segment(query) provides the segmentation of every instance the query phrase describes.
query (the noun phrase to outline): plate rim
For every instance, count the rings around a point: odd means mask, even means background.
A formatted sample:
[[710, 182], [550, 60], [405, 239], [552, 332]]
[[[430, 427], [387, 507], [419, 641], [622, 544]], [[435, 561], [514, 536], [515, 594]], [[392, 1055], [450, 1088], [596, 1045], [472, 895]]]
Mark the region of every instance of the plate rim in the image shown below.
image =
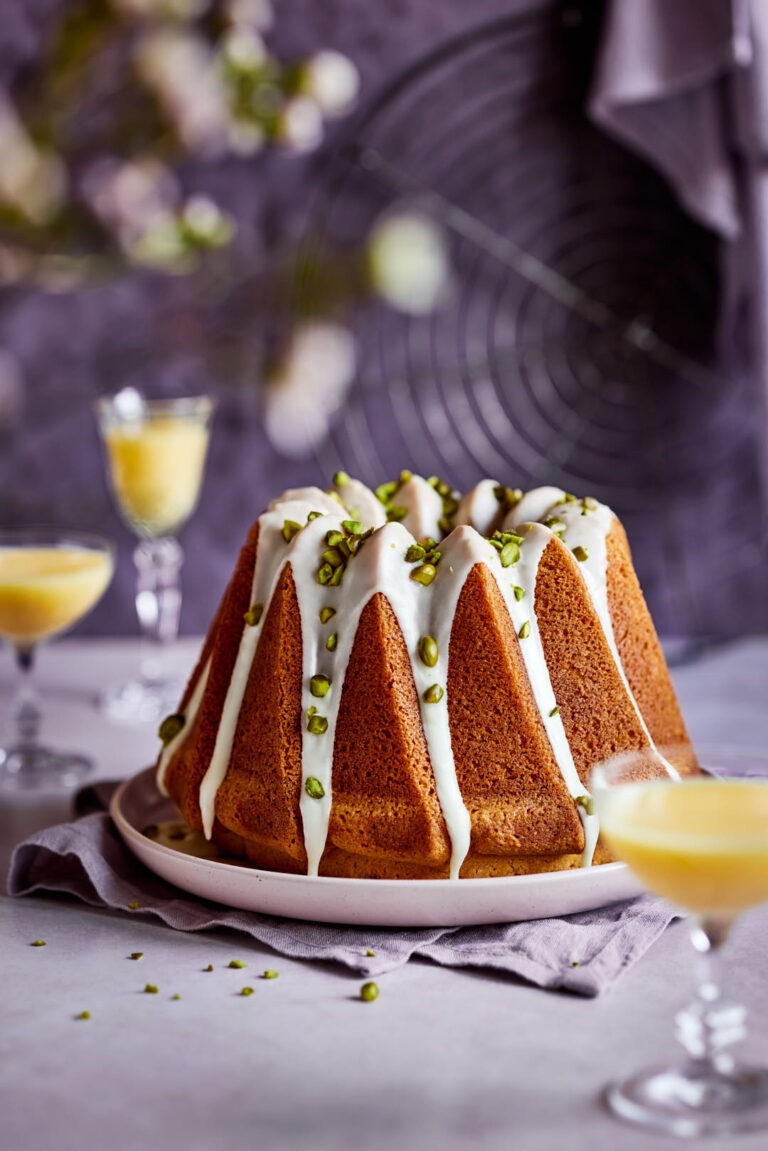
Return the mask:
[[[314, 890], [346, 888], [352, 883], [355, 890], [373, 889], [380, 891], [386, 888], [431, 891], [460, 889], [465, 892], [514, 884], [521, 889], [530, 884], [555, 887], [559, 884], [580, 882], [594, 881], [596, 874], [613, 876], [629, 872], [626, 862], [617, 861], [593, 866], [507, 876], [489, 876], [459, 879], [444, 878], [434, 879], [377, 879], [357, 877], [315, 876], [267, 870], [217, 859], [210, 859], [188, 854], [148, 838], [130, 821], [122, 809], [123, 798], [131, 786], [136, 786], [141, 778], [155, 775], [155, 767], [147, 767], [122, 781], [111, 798], [108, 811], [111, 818], [124, 840], [140, 842], [143, 850], [165, 859], [178, 861], [182, 859], [190, 865], [211, 868], [222, 875], [235, 874], [239, 876], [253, 875], [254, 883], [277, 880], [302, 888], [310, 884]], [[162, 795], [155, 783], [158, 796]]]

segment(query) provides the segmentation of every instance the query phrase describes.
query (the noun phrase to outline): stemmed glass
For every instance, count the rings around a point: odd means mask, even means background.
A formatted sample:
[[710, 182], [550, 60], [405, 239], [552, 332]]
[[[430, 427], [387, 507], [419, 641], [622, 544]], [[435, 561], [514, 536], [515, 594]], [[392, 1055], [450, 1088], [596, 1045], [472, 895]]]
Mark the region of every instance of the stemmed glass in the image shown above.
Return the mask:
[[178, 698], [180, 685], [167, 671], [165, 656], [178, 635], [181, 600], [180, 572], [184, 555], [176, 536], [197, 506], [205, 464], [214, 401], [206, 395], [173, 399], [150, 399], [134, 388], [125, 388], [113, 396], [99, 398], [96, 407], [101, 435], [105, 446], [110, 485], [122, 519], [141, 540], [133, 553], [137, 574], [136, 609], [146, 647], [153, 652], [143, 658], [138, 678], [106, 692], [102, 702], [108, 715], [131, 723], [159, 719]]
[[16, 727], [16, 739], [0, 749], [0, 786], [30, 789], [74, 784], [91, 770], [92, 762], [82, 755], [51, 750], [39, 744], [40, 708], [32, 681], [32, 672], [38, 644], [72, 626], [97, 603], [109, 584], [114, 570], [114, 548], [109, 541], [83, 533], [41, 529], [0, 530], [0, 635], [14, 647], [20, 675], [14, 708]]
[[[748, 763], [738, 763], [739, 776], [716, 777], [709, 774], [674, 780], [660, 770], [658, 753], [638, 751], [620, 755], [592, 769], [591, 785], [605, 841], [649, 890], [669, 900], [688, 913], [694, 947], [699, 954], [701, 967], [697, 1000], [676, 1015], [677, 1037], [688, 1056], [679, 1064], [645, 1071], [607, 1088], [606, 1100], [615, 1114], [644, 1127], [683, 1136], [733, 1133], [768, 1128], [768, 1069], [743, 1066], [737, 1062], [729, 1048], [745, 1034], [745, 1010], [724, 997], [721, 956], [732, 924], [741, 912], [768, 900], [768, 780], [748, 771]], [[674, 749], [664, 749], [665, 759], [678, 762]]]

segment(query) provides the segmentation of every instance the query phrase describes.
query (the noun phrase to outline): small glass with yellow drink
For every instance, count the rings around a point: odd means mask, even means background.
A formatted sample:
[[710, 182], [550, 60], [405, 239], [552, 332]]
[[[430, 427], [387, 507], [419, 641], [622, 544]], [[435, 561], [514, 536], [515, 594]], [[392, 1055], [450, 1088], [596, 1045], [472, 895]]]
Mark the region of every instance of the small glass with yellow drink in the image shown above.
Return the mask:
[[177, 696], [180, 685], [168, 675], [161, 653], [177, 638], [181, 598], [180, 573], [184, 554], [176, 536], [193, 513], [198, 502], [208, 448], [213, 402], [207, 395], [163, 400], [149, 399], [134, 388], [125, 388], [114, 396], [97, 400], [97, 415], [105, 449], [109, 482], [122, 520], [141, 539], [133, 554], [137, 572], [136, 608], [143, 635], [155, 652], [143, 661], [139, 678], [105, 694], [105, 709], [115, 718], [137, 722], [159, 718]]
[[0, 636], [14, 647], [21, 676], [15, 708], [17, 730], [15, 740], [0, 750], [0, 783], [4, 786], [31, 788], [75, 783], [91, 769], [91, 761], [80, 755], [54, 751], [39, 744], [40, 710], [30, 680], [36, 647], [43, 641], [68, 629], [95, 605], [111, 581], [114, 565], [113, 547], [108, 541], [80, 533], [65, 533], [54, 530], [13, 529], [0, 532]]
[[[676, 1015], [677, 1036], [689, 1056], [682, 1064], [643, 1072], [608, 1088], [606, 1098], [612, 1110], [625, 1119], [648, 1128], [691, 1137], [768, 1128], [768, 1070], [738, 1065], [729, 1047], [744, 1036], [745, 1009], [726, 1000], [722, 991], [721, 952], [737, 915], [768, 900], [768, 779], [748, 774], [749, 760], [745, 759], [743, 776], [703, 774], [671, 780], [654, 751], [640, 751], [622, 754], [592, 769], [591, 786], [604, 843], [628, 865], [648, 890], [671, 901], [689, 914], [693, 944], [700, 956], [702, 969], [696, 1002]], [[675, 763], [674, 749], [664, 749], [665, 759]]]

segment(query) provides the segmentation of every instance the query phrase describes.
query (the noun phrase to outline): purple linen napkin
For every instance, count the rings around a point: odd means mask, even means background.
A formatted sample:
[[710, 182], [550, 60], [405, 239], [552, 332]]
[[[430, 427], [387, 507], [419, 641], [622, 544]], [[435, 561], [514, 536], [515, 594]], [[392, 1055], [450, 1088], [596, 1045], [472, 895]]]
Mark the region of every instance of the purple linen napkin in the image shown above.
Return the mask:
[[[603, 991], [647, 950], [675, 915], [664, 903], [647, 896], [571, 916], [520, 923], [462, 928], [398, 929], [348, 927], [304, 922], [231, 909], [193, 897], [155, 876], [129, 853], [106, 811], [98, 811], [38, 832], [16, 848], [9, 867], [8, 890], [13, 897], [43, 891], [68, 893], [90, 904], [136, 914], [150, 914], [176, 930], [193, 931], [223, 927], [244, 933], [284, 955], [295, 958], [336, 961], [367, 976], [381, 975], [404, 965], [414, 955], [446, 966], [468, 966], [505, 971], [545, 988], [559, 988], [592, 997]], [[115, 784], [88, 790], [91, 798], [104, 803]]]

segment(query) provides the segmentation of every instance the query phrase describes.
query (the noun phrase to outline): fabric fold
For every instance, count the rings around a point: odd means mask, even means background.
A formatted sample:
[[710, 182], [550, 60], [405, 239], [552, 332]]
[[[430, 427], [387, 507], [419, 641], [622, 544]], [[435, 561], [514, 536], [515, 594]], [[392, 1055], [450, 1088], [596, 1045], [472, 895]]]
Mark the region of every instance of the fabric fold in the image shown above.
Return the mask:
[[107, 802], [111, 789], [103, 785], [88, 796], [92, 814], [38, 832], [16, 848], [9, 867], [8, 890], [13, 897], [49, 891], [67, 894], [91, 905], [156, 918], [174, 930], [191, 931], [225, 928], [240, 932], [283, 955], [298, 959], [333, 961], [363, 975], [375, 976], [396, 970], [416, 956], [442, 965], [502, 971], [544, 988], [561, 989], [593, 997], [610, 987], [619, 975], [640, 958], [674, 917], [674, 911], [650, 895], [567, 917], [479, 927], [412, 929], [369, 928], [311, 923], [237, 910], [195, 898], [154, 875], [130, 853], [105, 811], [93, 811], [93, 802]]

